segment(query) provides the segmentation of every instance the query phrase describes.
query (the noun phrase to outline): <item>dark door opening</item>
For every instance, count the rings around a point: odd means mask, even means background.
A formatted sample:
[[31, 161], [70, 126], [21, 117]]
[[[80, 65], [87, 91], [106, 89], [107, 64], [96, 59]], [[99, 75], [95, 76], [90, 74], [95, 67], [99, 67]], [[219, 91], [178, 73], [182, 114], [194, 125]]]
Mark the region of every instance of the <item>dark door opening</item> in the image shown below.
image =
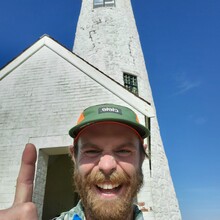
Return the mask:
[[78, 194], [74, 192], [73, 179], [73, 163], [71, 159], [68, 155], [53, 155], [49, 157], [47, 173], [46, 184], [44, 200], [42, 220], [48, 220], [58, 216], [63, 212], [69, 210], [76, 205], [79, 199]]

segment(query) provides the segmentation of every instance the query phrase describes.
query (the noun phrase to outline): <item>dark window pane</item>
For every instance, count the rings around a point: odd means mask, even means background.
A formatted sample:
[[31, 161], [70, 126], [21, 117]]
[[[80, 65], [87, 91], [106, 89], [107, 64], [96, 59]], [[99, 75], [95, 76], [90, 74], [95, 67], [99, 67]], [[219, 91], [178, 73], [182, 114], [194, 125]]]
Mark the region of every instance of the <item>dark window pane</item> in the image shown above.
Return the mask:
[[115, 6], [115, 0], [93, 0], [94, 8], [98, 7], [111, 6]]
[[137, 76], [132, 75], [127, 73], [124, 73], [124, 85], [126, 89], [135, 94], [138, 95], [138, 89]]

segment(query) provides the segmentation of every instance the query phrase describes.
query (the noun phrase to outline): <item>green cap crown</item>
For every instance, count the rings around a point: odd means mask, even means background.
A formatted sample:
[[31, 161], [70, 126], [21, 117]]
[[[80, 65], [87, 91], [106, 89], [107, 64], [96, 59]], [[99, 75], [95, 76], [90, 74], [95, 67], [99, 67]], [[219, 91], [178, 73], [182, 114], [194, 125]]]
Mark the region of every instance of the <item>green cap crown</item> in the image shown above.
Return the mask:
[[100, 104], [102, 105], [97, 105], [86, 108], [80, 116], [77, 122], [77, 125], [70, 129], [69, 134], [71, 137], [75, 138], [80, 131], [85, 127], [92, 124], [99, 122], [109, 121], [118, 122], [125, 124], [131, 127], [137, 131], [143, 139], [149, 136], [149, 130], [144, 126], [140, 124], [137, 115], [130, 109], [126, 107], [118, 105], [112, 104]]

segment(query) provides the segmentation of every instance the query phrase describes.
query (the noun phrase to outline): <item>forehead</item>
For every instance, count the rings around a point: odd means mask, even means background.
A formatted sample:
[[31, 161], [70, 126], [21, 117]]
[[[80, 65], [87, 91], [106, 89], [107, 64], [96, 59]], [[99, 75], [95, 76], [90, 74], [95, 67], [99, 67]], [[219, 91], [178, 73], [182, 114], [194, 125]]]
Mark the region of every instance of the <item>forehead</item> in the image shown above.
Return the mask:
[[133, 140], [139, 140], [139, 138], [137, 134], [133, 129], [128, 126], [118, 123], [98, 123], [89, 126], [82, 131], [79, 137], [79, 142], [83, 141], [94, 140], [98, 141], [99, 140], [111, 139], [118, 140], [128, 140], [126, 141]]

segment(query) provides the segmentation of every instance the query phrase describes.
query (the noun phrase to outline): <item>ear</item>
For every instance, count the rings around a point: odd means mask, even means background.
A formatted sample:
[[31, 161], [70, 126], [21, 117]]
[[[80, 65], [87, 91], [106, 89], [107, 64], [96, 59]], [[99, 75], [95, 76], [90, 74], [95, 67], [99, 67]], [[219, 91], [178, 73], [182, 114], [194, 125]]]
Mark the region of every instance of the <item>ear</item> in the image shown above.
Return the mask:
[[147, 149], [147, 144], [145, 144], [143, 145], [145, 152]]
[[141, 159], [141, 165], [147, 156], [148, 159], [148, 156], [147, 151], [146, 153], [147, 148], [147, 144], [143, 144], [144, 152], [145, 150], [146, 154], [143, 154], [142, 152], [141, 156], [142, 154]]
[[69, 148], [69, 154], [71, 157], [74, 163], [75, 163], [75, 156], [74, 149], [74, 145], [70, 145]]

